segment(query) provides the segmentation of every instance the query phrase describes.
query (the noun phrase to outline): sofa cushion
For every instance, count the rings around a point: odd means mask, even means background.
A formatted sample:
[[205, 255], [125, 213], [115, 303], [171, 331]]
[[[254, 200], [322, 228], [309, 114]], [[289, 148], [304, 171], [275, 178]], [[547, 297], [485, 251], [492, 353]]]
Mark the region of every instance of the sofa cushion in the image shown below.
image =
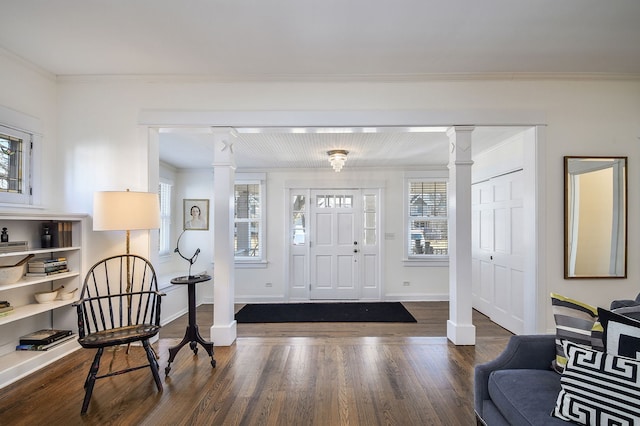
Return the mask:
[[640, 320], [640, 305], [636, 305], [634, 306], [624, 307], [613, 309], [611, 309], [611, 311], [624, 316], [632, 318], [638, 320]]
[[613, 355], [617, 355], [640, 359], [640, 322], [632, 318], [612, 312], [602, 308], [598, 308], [599, 318], [603, 328], [603, 340], [606, 352]]
[[[552, 308], [556, 325], [556, 358], [552, 362], [552, 366], [557, 372], [561, 373], [566, 363], [566, 358], [564, 353], [563, 344], [565, 340], [591, 347], [593, 346], [602, 347], [600, 325], [596, 322], [598, 313], [597, 308], [585, 303], [559, 295], [555, 293], [551, 293]], [[597, 341], [592, 340], [592, 331], [597, 331], [593, 335]]]
[[597, 351], [569, 342], [565, 342], [564, 346], [567, 357], [567, 363], [560, 380], [561, 385], [553, 415], [564, 420], [571, 421], [584, 425], [637, 425], [640, 418], [640, 361], [631, 358], [615, 356], [605, 352]]
[[561, 420], [553, 418], [551, 414], [555, 406], [557, 397], [560, 390], [560, 375], [551, 370], [527, 369], [512, 369], [510, 370], [498, 370], [491, 373], [489, 378], [488, 387], [489, 394], [494, 404], [509, 424], [518, 425], [567, 424]]

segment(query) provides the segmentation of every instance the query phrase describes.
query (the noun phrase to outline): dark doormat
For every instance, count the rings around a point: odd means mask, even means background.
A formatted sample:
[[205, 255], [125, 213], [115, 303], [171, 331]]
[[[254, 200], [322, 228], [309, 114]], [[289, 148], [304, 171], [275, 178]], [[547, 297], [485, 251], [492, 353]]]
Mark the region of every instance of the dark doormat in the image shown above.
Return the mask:
[[366, 303], [355, 302], [351, 303], [296, 303], [264, 304], [248, 304], [235, 314], [235, 318], [238, 323], [272, 323], [295, 322], [406, 322], [417, 323], [416, 319], [412, 316], [400, 302], [380, 302]]

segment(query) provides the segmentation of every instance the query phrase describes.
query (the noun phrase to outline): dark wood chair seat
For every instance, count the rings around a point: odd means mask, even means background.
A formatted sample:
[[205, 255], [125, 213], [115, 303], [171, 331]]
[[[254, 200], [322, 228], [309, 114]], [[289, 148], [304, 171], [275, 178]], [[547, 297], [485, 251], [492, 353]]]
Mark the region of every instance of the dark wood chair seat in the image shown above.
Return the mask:
[[[157, 278], [154, 268], [148, 260], [136, 255], [120, 255], [107, 258], [97, 263], [89, 269], [84, 281], [79, 301], [74, 304], [77, 308], [79, 336], [78, 341], [83, 348], [97, 350], [85, 383], [85, 395], [81, 411], [82, 414], [86, 413], [96, 380], [144, 368], [149, 367], [157, 388], [160, 393], [163, 389], [158, 370], [158, 362], [148, 340], [160, 331], [160, 310], [162, 293], [158, 291]], [[112, 371], [102, 375], [98, 375], [101, 357], [105, 347], [141, 342], [146, 354], [146, 363], [117, 371]], [[124, 356], [129, 356], [128, 350]]]
[[105, 347], [126, 344], [151, 338], [159, 332], [160, 326], [148, 324], [141, 324], [130, 326], [122, 327], [110, 330], [103, 330], [86, 336], [78, 341], [83, 348], [92, 348]]

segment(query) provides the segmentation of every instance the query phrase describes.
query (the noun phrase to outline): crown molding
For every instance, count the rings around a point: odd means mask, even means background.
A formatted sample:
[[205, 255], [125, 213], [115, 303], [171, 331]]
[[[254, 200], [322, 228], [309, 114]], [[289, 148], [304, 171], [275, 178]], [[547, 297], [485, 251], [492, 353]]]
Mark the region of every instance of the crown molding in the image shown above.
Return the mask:
[[61, 83], [126, 81], [156, 83], [160, 82], [205, 83], [268, 83], [272, 82], [291, 83], [338, 83], [343, 82], [352, 83], [385, 82], [389, 83], [447, 81], [543, 81], [547, 80], [570, 81], [640, 81], [640, 73], [606, 73], [579, 72], [575, 73], [436, 73], [414, 74], [273, 74], [204, 75], [107, 75], [57, 75], [56, 80]]
[[23, 67], [28, 69], [49, 80], [55, 83], [57, 79], [56, 75], [20, 56], [0, 46], [0, 56], [3, 56], [7, 58], [11, 61]]

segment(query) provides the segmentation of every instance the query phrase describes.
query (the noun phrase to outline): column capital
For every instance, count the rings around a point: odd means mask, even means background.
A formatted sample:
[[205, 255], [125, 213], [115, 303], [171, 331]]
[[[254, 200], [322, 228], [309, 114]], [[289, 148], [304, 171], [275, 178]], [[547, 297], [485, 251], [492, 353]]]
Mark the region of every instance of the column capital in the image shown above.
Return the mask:
[[219, 166], [229, 166], [235, 168], [235, 161], [233, 149], [233, 146], [238, 135], [237, 131], [231, 127], [212, 127], [211, 132], [214, 144], [214, 156], [212, 164], [214, 167]]
[[450, 146], [449, 161], [449, 165], [471, 166], [473, 164], [472, 157], [472, 133], [476, 126], [452, 126], [447, 131], [447, 135], [449, 138]]

